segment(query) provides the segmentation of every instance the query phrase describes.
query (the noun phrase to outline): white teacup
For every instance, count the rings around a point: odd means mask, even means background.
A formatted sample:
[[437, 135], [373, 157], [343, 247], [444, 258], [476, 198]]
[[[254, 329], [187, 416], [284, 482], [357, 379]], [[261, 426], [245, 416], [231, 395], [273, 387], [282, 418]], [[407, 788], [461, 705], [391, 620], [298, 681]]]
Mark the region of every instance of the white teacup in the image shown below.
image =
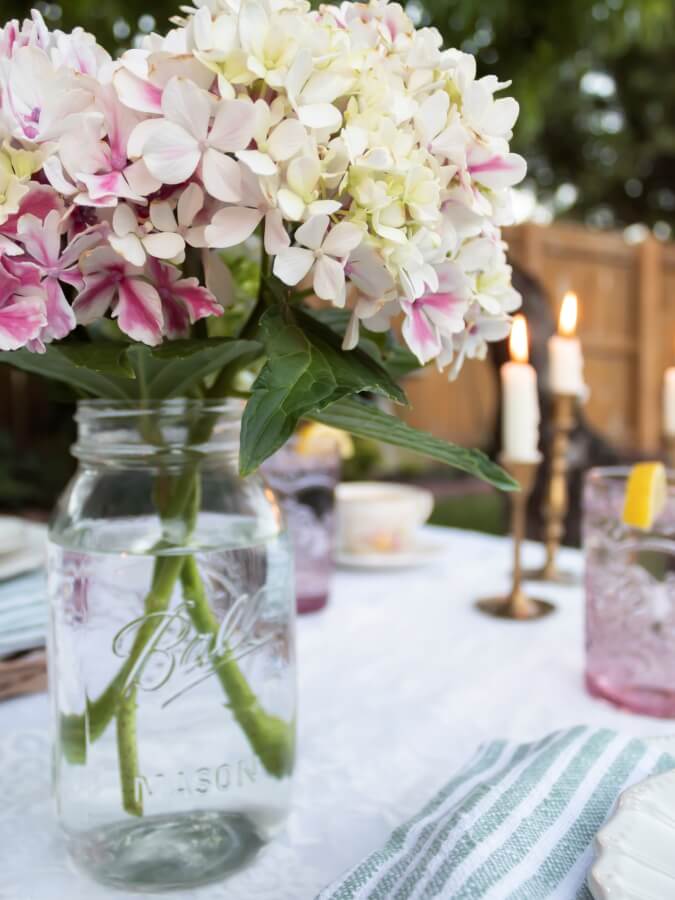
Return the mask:
[[427, 521], [433, 509], [434, 499], [430, 491], [408, 485], [380, 482], [342, 483], [337, 489], [337, 534], [338, 546], [342, 552], [352, 554], [385, 553], [395, 553], [407, 551], [414, 547], [417, 529]]

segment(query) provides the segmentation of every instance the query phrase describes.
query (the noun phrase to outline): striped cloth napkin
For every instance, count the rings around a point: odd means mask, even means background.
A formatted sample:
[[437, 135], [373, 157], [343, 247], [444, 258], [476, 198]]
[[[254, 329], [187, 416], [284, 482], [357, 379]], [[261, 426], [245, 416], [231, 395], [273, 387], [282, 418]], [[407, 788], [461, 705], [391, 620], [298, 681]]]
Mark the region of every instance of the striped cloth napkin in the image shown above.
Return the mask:
[[39, 571], [0, 583], [0, 658], [44, 646], [46, 638], [48, 615], [48, 607], [44, 571]]
[[608, 729], [597, 730], [582, 726], [549, 735], [536, 743], [520, 744], [497, 741], [482, 745], [464, 767], [418, 815], [394, 831], [386, 844], [321, 893], [316, 900], [477, 900], [484, 897], [493, 900], [592, 900], [585, 879], [593, 860], [592, 840], [611, 812], [621, 791], [646, 777], [675, 767], [675, 759], [656, 744], [622, 736]]

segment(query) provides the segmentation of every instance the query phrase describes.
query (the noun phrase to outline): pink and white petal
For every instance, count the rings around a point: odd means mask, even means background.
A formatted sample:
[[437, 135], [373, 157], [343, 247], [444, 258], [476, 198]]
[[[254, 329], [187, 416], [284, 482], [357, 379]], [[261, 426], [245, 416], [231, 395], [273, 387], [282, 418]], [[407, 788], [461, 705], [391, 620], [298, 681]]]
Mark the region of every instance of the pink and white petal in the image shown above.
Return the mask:
[[268, 140], [268, 150], [273, 159], [280, 161], [285, 161], [290, 159], [302, 149], [308, 138], [307, 133], [301, 122], [295, 119], [285, 119], [276, 126], [271, 133]]
[[342, 222], [330, 229], [323, 243], [323, 248], [324, 252], [332, 256], [340, 258], [345, 258], [360, 246], [364, 236], [364, 233], [362, 229], [348, 222]]
[[194, 173], [201, 159], [201, 151], [198, 143], [193, 136], [179, 126], [165, 120], [153, 130], [144, 145], [143, 157], [150, 174], [164, 184], [179, 184], [189, 179]]
[[95, 202], [107, 198], [122, 198], [134, 201], [141, 202], [143, 198], [134, 194], [122, 173], [115, 171], [97, 175], [81, 173], [77, 175], [78, 181], [85, 185], [89, 197]]
[[286, 230], [282, 216], [279, 210], [272, 209], [267, 212], [265, 218], [264, 241], [264, 247], [267, 254], [271, 256], [276, 256], [285, 249], [290, 246], [290, 238]]
[[511, 132], [518, 118], [520, 108], [518, 102], [513, 98], [500, 98], [494, 101], [490, 114], [489, 128], [491, 133], [496, 135], [505, 136]]
[[246, 150], [237, 152], [237, 158], [256, 174], [262, 176], [274, 176], [277, 172], [277, 166], [273, 159], [267, 154], [256, 150]]
[[117, 94], [123, 105], [140, 112], [162, 115], [162, 88], [157, 86], [133, 73], [128, 68], [120, 67], [114, 75], [113, 81]]
[[78, 323], [84, 325], [90, 324], [104, 316], [109, 308], [115, 296], [118, 281], [108, 272], [103, 271], [98, 274], [94, 274], [85, 278], [85, 287], [75, 299], [73, 303], [73, 309]]
[[[100, 244], [103, 239], [103, 233], [100, 227], [96, 226], [79, 234], [69, 243], [61, 256], [60, 262], [61, 270], [59, 274], [60, 280], [77, 286], [78, 282], [74, 279], [81, 279], [78, 263], [83, 254]], [[77, 271], [73, 273], [68, 271], [77, 267]]]
[[441, 349], [441, 341], [436, 328], [428, 321], [421, 308], [412, 303], [404, 302], [403, 306], [405, 317], [402, 329], [403, 336], [409, 347], [423, 365], [438, 355]]
[[295, 242], [303, 246], [312, 250], [317, 250], [321, 248], [330, 223], [329, 216], [314, 216], [298, 228], [295, 234]]
[[263, 5], [255, 0], [248, 0], [242, 3], [238, 19], [239, 38], [243, 49], [248, 53], [252, 53], [259, 56], [263, 56], [265, 37], [268, 31], [269, 19]]
[[208, 243], [206, 237], [206, 226], [196, 226], [185, 230], [184, 235], [186, 244], [191, 247], [201, 249], [208, 247]]
[[204, 208], [204, 193], [200, 186], [194, 182], [191, 182], [182, 193], [178, 201], [177, 210], [177, 218], [179, 225], [183, 228], [192, 225], [197, 215]]
[[309, 250], [297, 247], [288, 247], [277, 256], [274, 263], [273, 272], [281, 281], [290, 286], [294, 286], [304, 279], [310, 271], [315, 259], [314, 254]]
[[3, 235], [0, 234], [0, 257], [5, 256], [20, 256], [23, 252], [21, 247]]
[[135, 234], [131, 234], [121, 237], [115, 234], [111, 234], [108, 239], [111, 246], [118, 255], [128, 262], [135, 266], [144, 266], [146, 259], [146, 252], [140, 238]]
[[17, 236], [30, 256], [43, 267], [51, 268], [57, 265], [59, 260], [61, 239], [60, 231], [61, 215], [53, 209], [43, 221], [32, 215], [23, 215], [18, 222]]
[[45, 280], [46, 296], [46, 312], [47, 322], [46, 327], [41, 336], [45, 340], [61, 339], [68, 335], [76, 326], [76, 320], [75, 315], [57, 279], [49, 278]]
[[313, 105], [302, 106], [298, 108], [298, 116], [301, 123], [308, 128], [314, 130], [329, 130], [331, 133], [338, 130], [342, 124], [342, 115], [338, 108], [330, 104], [311, 104]]
[[415, 117], [415, 124], [418, 130], [423, 145], [428, 144], [441, 131], [446, 127], [450, 102], [448, 92], [439, 89], [422, 103]]
[[66, 177], [63, 166], [59, 157], [55, 155], [47, 159], [43, 164], [42, 170], [50, 184], [65, 197], [73, 196], [77, 192], [78, 188]]
[[211, 225], [207, 226], [205, 234], [208, 246], [212, 248], [223, 249], [239, 245], [251, 236], [262, 219], [264, 214], [259, 210], [233, 206], [221, 210], [214, 216]]
[[58, 211], [62, 218], [65, 213], [64, 201], [52, 187], [45, 185], [32, 185], [29, 193], [22, 198], [19, 212], [7, 220], [2, 227], [3, 234], [12, 237], [17, 235], [18, 222], [23, 215], [35, 215], [41, 222], [54, 210]]
[[115, 210], [113, 217], [113, 228], [116, 235], [123, 238], [131, 234], [135, 234], [139, 227], [137, 218], [132, 209], [126, 204], [120, 204]]
[[188, 311], [190, 320], [193, 323], [204, 318], [214, 316], [218, 317], [223, 315], [223, 307], [209, 290], [200, 286], [196, 278], [180, 280], [174, 284], [172, 290], [173, 295], [183, 303]]
[[331, 301], [335, 306], [344, 307], [346, 296], [344, 267], [330, 256], [323, 256], [317, 261], [314, 271], [313, 287], [316, 294], [320, 299]]
[[124, 333], [134, 339], [150, 346], [155, 346], [161, 343], [164, 321], [162, 310], [162, 302], [156, 289], [151, 285], [137, 278], [125, 278], [119, 284], [117, 303], [112, 315], [117, 318], [119, 326]]
[[135, 126], [130, 135], [127, 146], [127, 154], [130, 159], [139, 159], [143, 154], [144, 148], [146, 143], [155, 132], [164, 125], [165, 119], [150, 118], [142, 121]]
[[150, 204], [149, 213], [152, 224], [157, 231], [164, 232], [176, 232], [178, 229], [178, 223], [171, 204], [166, 201], [154, 201]]
[[308, 47], [303, 47], [296, 53], [288, 72], [285, 85], [287, 94], [292, 103], [296, 104], [299, 96], [303, 88], [311, 75], [314, 68], [314, 62], [311, 51]]
[[13, 271], [7, 266], [0, 261], [0, 306], [5, 304], [22, 286], [22, 281], [18, 274]]
[[341, 209], [342, 205], [340, 202], [331, 200], [318, 200], [309, 204], [307, 208], [309, 215], [314, 216], [328, 215], [329, 216], [335, 213]]
[[107, 270], [106, 274], [111, 278], [117, 277], [121, 277], [126, 273], [128, 266], [120, 256], [109, 245], [104, 244], [83, 255], [80, 261], [80, 267], [84, 276], [97, 276]]
[[498, 190], [518, 184], [526, 176], [527, 166], [524, 158], [514, 153], [499, 154], [491, 151], [487, 148], [481, 148], [470, 152], [468, 170], [474, 182], [478, 183], [492, 190]]
[[172, 77], [165, 87], [162, 97], [162, 110], [165, 118], [179, 126], [198, 141], [204, 141], [207, 137], [212, 105], [210, 95], [191, 82], [182, 77]]
[[38, 338], [42, 329], [46, 324], [45, 306], [44, 301], [37, 296], [23, 298], [16, 296], [14, 299], [0, 308], [0, 351], [13, 351], [21, 348]]
[[190, 318], [189, 313], [185, 306], [174, 296], [170, 294], [167, 294], [162, 297], [162, 308], [164, 324], [164, 332], [169, 339], [176, 339], [188, 336], [190, 325]]
[[143, 238], [142, 242], [145, 249], [149, 255], [158, 259], [170, 260], [180, 256], [185, 250], [185, 243], [184, 239], [180, 234], [174, 233], [160, 233], [156, 234], [151, 234]]
[[464, 317], [468, 310], [470, 305], [469, 301], [451, 293], [438, 293], [423, 296], [416, 301], [416, 305], [420, 306], [429, 320], [438, 327], [443, 334], [449, 335], [463, 332], [466, 326]]
[[158, 191], [162, 186], [161, 181], [152, 176], [143, 160], [141, 158], [127, 167], [123, 173], [133, 196], [140, 198], [144, 198]]
[[453, 262], [447, 262], [437, 267], [438, 283], [439, 291], [443, 293], [454, 293], [458, 298], [469, 299], [471, 288], [471, 282], [460, 266]]
[[106, 196], [96, 200], [92, 199], [88, 193], [79, 193], [74, 197], [73, 201], [76, 206], [90, 207], [96, 209], [114, 209], [118, 204], [118, 197]]
[[343, 339], [342, 348], [343, 350], [347, 351], [355, 349], [358, 344], [360, 335], [360, 320], [356, 310], [354, 310], [351, 316]]
[[292, 222], [301, 221], [305, 209], [305, 202], [298, 194], [286, 188], [282, 188], [277, 195], [277, 203], [285, 219]]
[[287, 182], [290, 189], [302, 198], [309, 198], [317, 186], [321, 176], [321, 169], [319, 161], [316, 156], [303, 156], [292, 160], [288, 167], [287, 174]]
[[202, 179], [207, 192], [213, 197], [224, 202], [237, 203], [241, 198], [241, 173], [238, 163], [230, 157], [214, 149], [208, 149], [204, 155], [201, 170]]
[[256, 125], [256, 117], [253, 104], [243, 100], [222, 100], [218, 106], [214, 122], [208, 138], [210, 146], [225, 152], [232, 152], [244, 150], [248, 147], [253, 139]]

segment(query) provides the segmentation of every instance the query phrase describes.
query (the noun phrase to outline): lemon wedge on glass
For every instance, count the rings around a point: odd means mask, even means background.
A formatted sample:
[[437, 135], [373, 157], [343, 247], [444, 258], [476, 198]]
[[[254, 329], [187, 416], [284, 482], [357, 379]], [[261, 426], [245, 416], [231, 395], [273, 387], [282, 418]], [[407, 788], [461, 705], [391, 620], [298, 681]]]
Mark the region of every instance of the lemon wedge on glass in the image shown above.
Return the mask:
[[628, 477], [624, 501], [623, 520], [624, 524], [642, 530], [648, 530], [652, 527], [666, 505], [668, 485], [665, 466], [660, 462], [644, 462], [633, 466]]
[[337, 451], [342, 459], [352, 458], [354, 454], [354, 445], [351, 437], [347, 432], [318, 423], [310, 423], [301, 427], [297, 435], [295, 449], [298, 454], [308, 456], [329, 456]]

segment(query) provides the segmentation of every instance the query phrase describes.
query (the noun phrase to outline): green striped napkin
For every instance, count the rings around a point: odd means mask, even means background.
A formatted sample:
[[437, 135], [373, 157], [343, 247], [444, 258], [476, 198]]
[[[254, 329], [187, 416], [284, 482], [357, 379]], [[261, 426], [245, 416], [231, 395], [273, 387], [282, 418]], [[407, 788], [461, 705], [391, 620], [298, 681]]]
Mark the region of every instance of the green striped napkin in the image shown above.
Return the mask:
[[464, 767], [419, 814], [393, 832], [386, 845], [349, 871], [336, 883], [321, 892], [317, 900], [476, 900], [483, 897], [492, 900], [592, 900], [584, 879], [593, 860], [592, 840], [611, 812], [620, 791], [649, 776], [675, 767], [675, 758], [657, 746], [604, 729], [581, 727], [556, 732], [535, 743], [519, 744], [497, 741], [482, 745]]

